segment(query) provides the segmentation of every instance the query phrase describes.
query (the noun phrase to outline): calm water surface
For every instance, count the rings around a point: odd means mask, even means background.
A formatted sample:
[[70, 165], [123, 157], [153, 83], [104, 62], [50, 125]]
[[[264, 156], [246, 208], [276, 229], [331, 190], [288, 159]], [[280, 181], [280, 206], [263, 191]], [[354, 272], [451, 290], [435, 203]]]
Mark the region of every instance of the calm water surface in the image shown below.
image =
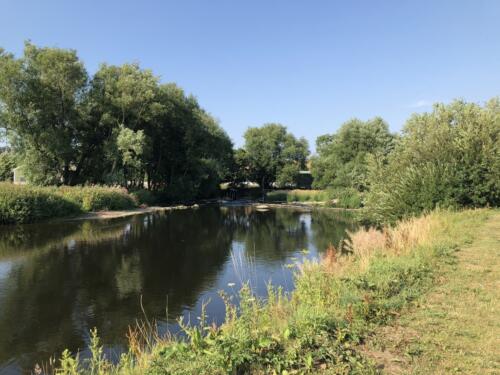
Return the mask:
[[243, 282], [249, 282], [256, 294], [265, 296], [268, 281], [287, 290], [293, 289], [293, 270], [287, 266], [303, 259], [317, 257], [330, 243], [337, 244], [344, 237], [346, 229], [353, 229], [346, 216], [331, 210], [317, 210], [306, 212], [283, 208], [260, 212], [244, 206], [238, 207], [203, 207], [199, 209], [150, 214], [119, 219], [0, 227], [0, 374], [29, 373], [35, 363], [46, 362], [49, 357], [60, 354], [64, 348], [85, 353], [91, 327], [96, 327], [105, 346], [107, 355], [116, 358], [125, 347], [127, 327], [144, 318], [140, 300], [149, 319], [157, 319], [161, 332], [178, 330], [174, 320], [182, 315], [194, 322], [204, 302], [209, 301], [207, 312], [209, 321], [222, 322], [224, 315], [224, 307], [218, 293], [221, 289], [235, 296]]

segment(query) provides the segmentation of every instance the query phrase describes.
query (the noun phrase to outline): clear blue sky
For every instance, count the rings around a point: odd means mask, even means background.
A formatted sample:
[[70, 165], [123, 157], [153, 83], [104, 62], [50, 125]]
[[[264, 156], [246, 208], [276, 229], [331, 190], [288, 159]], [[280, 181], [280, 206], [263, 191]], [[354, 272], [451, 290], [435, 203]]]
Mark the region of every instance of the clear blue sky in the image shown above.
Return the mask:
[[218, 118], [237, 146], [242, 145], [242, 135], [247, 127], [270, 122], [282, 123], [298, 136], [305, 136], [313, 144], [318, 135], [335, 131], [343, 122], [353, 117], [365, 119], [380, 115], [389, 122], [391, 129], [398, 131], [412, 112], [429, 110], [431, 102], [461, 98], [479, 103], [500, 94], [500, 1], [463, 0], [407, 1], [333, 1], [217, 0], [137, 1], [0, 0], [0, 46], [19, 55], [27, 38], [38, 45], [75, 48], [91, 74], [102, 61], [114, 64], [139, 61], [142, 67], [150, 68], [165, 81], [174, 81], [198, 98], [202, 106]]

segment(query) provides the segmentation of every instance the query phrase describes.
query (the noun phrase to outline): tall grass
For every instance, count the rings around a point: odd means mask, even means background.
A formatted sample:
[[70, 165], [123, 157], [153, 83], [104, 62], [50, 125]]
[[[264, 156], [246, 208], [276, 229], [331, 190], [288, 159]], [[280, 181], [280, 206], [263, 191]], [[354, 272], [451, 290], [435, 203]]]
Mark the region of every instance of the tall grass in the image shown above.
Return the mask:
[[95, 186], [75, 187], [39, 187], [27, 185], [16, 185], [9, 183], [0, 183], [0, 224], [25, 223], [33, 222], [51, 218], [70, 216], [90, 211], [129, 209], [136, 206], [136, 201], [129, 195], [125, 189]]
[[361, 194], [354, 189], [345, 188], [343, 189], [313, 190], [301, 190], [297, 189], [293, 190], [279, 190], [271, 191], [266, 194], [266, 201], [271, 202], [286, 202], [290, 203], [297, 202], [311, 202], [324, 203], [330, 206], [344, 208], [359, 208], [363, 205]]
[[271, 191], [266, 194], [266, 201], [273, 202], [324, 202], [330, 200], [329, 195], [327, 191], [323, 190], [301, 190], [298, 189], [294, 190], [279, 190]]
[[287, 195], [287, 202], [322, 202], [329, 201], [330, 197], [327, 191], [321, 190], [290, 190]]
[[[145, 332], [135, 329], [130, 350], [116, 366], [103, 366], [105, 373], [187, 374], [286, 374], [297, 373], [374, 374], [379, 371], [356, 348], [376, 326], [387, 323], [406, 305], [426, 291], [432, 284], [434, 275], [445, 259], [450, 259], [458, 246], [472, 239], [475, 230], [488, 215], [486, 209], [456, 213], [445, 211], [434, 212], [423, 217], [406, 220], [384, 230], [364, 229], [350, 234], [347, 255], [330, 246], [323, 259], [303, 263], [296, 271], [296, 290], [290, 295], [286, 295], [279, 289], [269, 286], [267, 300], [256, 298], [247, 285], [241, 290], [239, 306], [234, 305], [228, 295], [220, 294], [226, 305], [226, 320], [221, 326], [208, 325], [204, 310], [199, 318], [201, 324], [192, 326], [181, 323], [186, 335], [184, 339], [174, 337], [158, 338], [142, 347], [138, 338]], [[61, 360], [57, 371], [68, 367], [73, 371], [73, 359], [65, 354]], [[76, 373], [92, 374], [89, 370], [79, 366]]]
[[74, 202], [67, 200], [62, 196], [55, 193], [53, 189], [14, 185], [10, 183], [0, 183], [0, 224], [25, 223], [37, 221], [55, 217], [67, 216], [78, 214], [81, 210], [80, 206]]
[[119, 210], [132, 208], [136, 206], [136, 202], [133, 196], [131, 196], [125, 188], [98, 186], [80, 186], [71, 187], [65, 186], [54, 189], [54, 192], [62, 196], [66, 199], [75, 203], [80, 206], [83, 211]]

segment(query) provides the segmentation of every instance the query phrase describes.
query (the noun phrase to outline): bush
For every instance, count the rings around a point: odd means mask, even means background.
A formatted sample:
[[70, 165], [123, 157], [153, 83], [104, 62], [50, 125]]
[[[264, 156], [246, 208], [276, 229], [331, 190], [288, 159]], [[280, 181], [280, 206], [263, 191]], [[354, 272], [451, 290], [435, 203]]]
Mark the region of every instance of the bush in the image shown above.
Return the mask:
[[287, 197], [288, 202], [324, 202], [330, 199], [327, 191], [321, 190], [290, 190]]
[[294, 190], [279, 190], [271, 191], [266, 194], [266, 201], [273, 202], [324, 202], [330, 199], [328, 192], [323, 190], [302, 190], [296, 189]]
[[369, 165], [369, 191], [366, 202], [373, 220], [377, 222], [392, 222], [408, 216], [414, 216], [437, 207], [471, 207], [498, 206], [500, 200], [500, 100], [496, 97], [483, 106], [459, 101], [455, 101], [449, 105], [437, 104], [431, 113], [416, 114], [412, 116], [405, 126], [402, 137], [394, 152], [387, 158], [372, 155], [367, 161]]
[[135, 207], [136, 203], [132, 196], [128, 193], [126, 189], [121, 188], [117, 188], [97, 186], [87, 186], [83, 187], [62, 187], [55, 189], [56, 193], [61, 195], [66, 199], [75, 203], [84, 211], [116, 210], [129, 209]]
[[287, 200], [288, 192], [286, 191], [279, 190], [277, 191], [271, 191], [266, 193], [266, 195], [265, 200], [268, 202], [286, 202]]
[[14, 169], [16, 165], [13, 154], [11, 152], [7, 151], [2, 151], [4, 152], [0, 152], [0, 181], [12, 181], [13, 179], [13, 169]]
[[9, 183], [0, 183], [0, 223], [4, 224], [15, 223], [28, 223], [51, 218], [75, 215], [84, 212], [104, 210], [116, 210], [134, 208], [136, 204], [132, 196], [124, 189], [94, 186], [95, 187], [37, 187], [25, 185], [16, 185]]
[[353, 209], [356, 208], [362, 208], [363, 204], [362, 194], [354, 188], [341, 188], [337, 189], [328, 189], [328, 196], [332, 198], [337, 200], [334, 205], [337, 207]]
[[130, 193], [134, 200], [137, 205], [141, 205], [143, 204], [149, 206], [157, 205], [160, 199], [160, 198], [159, 194], [154, 193], [151, 191], [145, 189], [141, 189], [139, 190], [135, 190]]
[[10, 183], [0, 183], [0, 224], [27, 223], [55, 217], [74, 215], [82, 212], [81, 207], [74, 202], [69, 201], [52, 189], [14, 185]]
[[[279, 190], [268, 192], [266, 195], [266, 201], [271, 202], [326, 202], [330, 205], [343, 208], [359, 208], [363, 206], [362, 194], [353, 188], [336, 188], [338, 189], [318, 190]], [[332, 203], [334, 199], [336, 202]]]

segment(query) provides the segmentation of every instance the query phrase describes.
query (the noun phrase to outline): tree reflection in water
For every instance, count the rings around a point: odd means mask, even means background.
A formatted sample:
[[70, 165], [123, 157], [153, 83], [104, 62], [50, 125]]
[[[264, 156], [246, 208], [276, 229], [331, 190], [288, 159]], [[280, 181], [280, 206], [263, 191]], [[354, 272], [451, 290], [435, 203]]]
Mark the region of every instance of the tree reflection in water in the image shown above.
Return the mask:
[[[34, 363], [43, 361], [67, 348], [74, 352], [86, 348], [89, 329], [96, 326], [107, 349], [118, 352], [126, 343], [125, 334], [129, 325], [144, 317], [140, 306], [140, 298], [148, 318], [158, 320], [162, 332], [173, 328], [172, 320], [181, 315], [196, 314], [204, 300], [212, 299], [208, 309], [209, 317], [219, 323], [223, 318], [225, 308], [216, 294], [221, 288], [235, 294], [242, 282], [249, 281], [257, 294], [264, 294], [266, 284], [269, 280], [288, 289], [293, 285], [292, 271], [282, 266], [302, 257], [302, 249], [310, 249], [310, 256], [315, 256], [331, 243], [338, 243], [350, 225], [348, 220], [339, 220], [332, 211], [315, 211], [306, 213], [286, 208], [259, 212], [247, 206], [237, 207], [205, 207], [200, 209], [165, 212], [112, 220], [56, 223], [5, 227], [0, 228], [0, 352], [0, 370], [31, 369]], [[165, 319], [168, 298], [168, 315], [170, 320]]]

